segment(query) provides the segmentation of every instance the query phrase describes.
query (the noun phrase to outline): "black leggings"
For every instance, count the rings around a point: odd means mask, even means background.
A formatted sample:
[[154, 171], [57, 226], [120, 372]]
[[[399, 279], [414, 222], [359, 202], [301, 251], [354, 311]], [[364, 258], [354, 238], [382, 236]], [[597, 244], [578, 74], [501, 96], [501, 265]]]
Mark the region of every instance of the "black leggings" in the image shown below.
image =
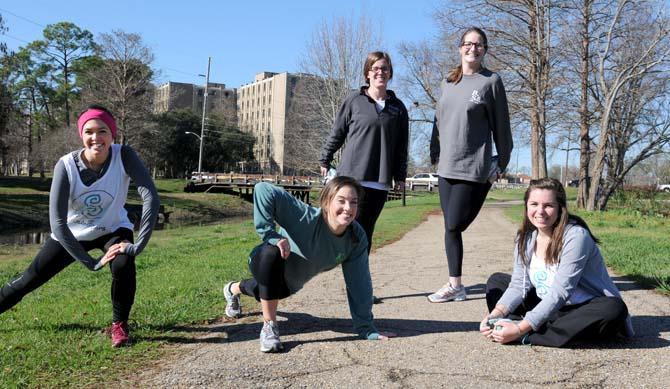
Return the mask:
[[285, 281], [284, 274], [285, 260], [281, 257], [279, 248], [269, 243], [263, 243], [254, 250], [249, 265], [253, 278], [240, 281], [239, 287], [241, 292], [246, 295], [253, 297], [258, 301], [262, 300], [273, 300], [282, 299], [288, 297], [291, 293]]
[[372, 244], [372, 239], [376, 222], [382, 211], [386, 201], [388, 192], [386, 190], [382, 190], [363, 187], [364, 193], [362, 200], [359, 201], [358, 214], [356, 219], [364, 230], [368, 241], [368, 253], [369, 255]]
[[462, 274], [463, 252], [463, 247], [462, 234], [475, 219], [482, 207], [487, 194], [491, 187], [490, 182], [482, 183], [444, 178], [440, 176], [438, 180], [439, 186], [440, 202], [443, 213], [445, 228], [445, 248], [448, 264], [450, 277], [460, 277]]
[[[0, 290], [0, 314], [14, 306], [27, 294], [38, 288], [76, 260], [66, 251], [58, 241], [48, 238], [30, 265], [22, 274], [3, 286]], [[133, 304], [136, 288], [136, 280], [135, 257], [119, 254], [109, 263], [112, 275], [111, 296], [113, 308], [113, 321], [127, 321]], [[105, 252], [113, 243], [124, 241], [134, 242], [132, 230], [121, 228], [112, 233], [103, 236], [91, 241], [79, 241], [86, 251], [97, 248]]]
[[[628, 313], [627, 307], [621, 298], [603, 296], [594, 298], [584, 303], [563, 306], [545, 323], [536, 331], [529, 332], [528, 339], [529, 344], [551, 347], [561, 347], [575, 342], [594, 343], [611, 340], [619, 333], [625, 333], [625, 324]], [[487, 305], [490, 313], [492, 311], [511, 281], [511, 275], [502, 273], [495, 273], [487, 280], [486, 293]], [[522, 304], [511, 313], [510, 318], [515, 319], [521, 319], [526, 313], [534, 308], [541, 300], [532, 288], [528, 293]]]

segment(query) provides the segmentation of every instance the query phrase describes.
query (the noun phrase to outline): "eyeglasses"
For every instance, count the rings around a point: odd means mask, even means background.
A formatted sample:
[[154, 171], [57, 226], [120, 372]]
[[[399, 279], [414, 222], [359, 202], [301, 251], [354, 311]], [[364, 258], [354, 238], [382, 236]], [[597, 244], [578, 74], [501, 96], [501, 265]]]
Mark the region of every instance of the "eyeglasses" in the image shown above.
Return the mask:
[[388, 67], [382, 66], [384, 67], [372, 67], [371, 66], [370, 71], [374, 73], [380, 72], [384, 73], [388, 73], [390, 72], [390, 68]]
[[467, 49], [470, 49], [474, 47], [476, 49], [481, 49], [486, 48], [486, 44], [482, 43], [472, 42], [465, 41], [467, 42], [463, 42], [461, 46]]

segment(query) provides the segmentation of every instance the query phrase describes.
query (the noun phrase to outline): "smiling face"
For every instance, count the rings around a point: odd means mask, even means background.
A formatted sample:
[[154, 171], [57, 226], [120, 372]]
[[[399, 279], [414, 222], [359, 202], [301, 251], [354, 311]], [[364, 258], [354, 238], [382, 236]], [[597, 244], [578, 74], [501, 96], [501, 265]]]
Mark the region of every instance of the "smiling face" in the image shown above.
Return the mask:
[[485, 38], [475, 31], [471, 31], [464, 36], [459, 49], [461, 57], [461, 63], [464, 68], [480, 68], [483, 60], [486, 54], [486, 42]]
[[356, 191], [352, 186], [346, 185], [339, 189], [329, 201], [323, 209], [323, 212], [329, 229], [336, 235], [340, 235], [345, 232], [346, 228], [355, 220], [358, 210], [358, 195]]
[[82, 140], [84, 148], [84, 153], [87, 160], [94, 163], [104, 162], [109, 154], [109, 152], [113, 139], [111, 131], [103, 121], [98, 119], [91, 119], [84, 124], [82, 131]]
[[551, 235], [560, 213], [560, 207], [557, 201], [555, 191], [548, 189], [535, 189], [530, 192], [526, 205], [526, 215], [531, 224], [537, 228], [537, 230], [547, 235]]
[[386, 89], [389, 79], [390, 81], [391, 68], [387, 60], [383, 58], [375, 62], [374, 62], [368, 71], [367, 77], [369, 81], [369, 86], [379, 89]]

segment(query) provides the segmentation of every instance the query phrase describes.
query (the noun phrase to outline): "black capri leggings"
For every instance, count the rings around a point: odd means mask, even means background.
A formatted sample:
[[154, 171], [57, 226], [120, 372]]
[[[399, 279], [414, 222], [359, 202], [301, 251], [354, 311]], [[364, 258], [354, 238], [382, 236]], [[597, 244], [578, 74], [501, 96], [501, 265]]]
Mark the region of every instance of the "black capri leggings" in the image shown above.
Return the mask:
[[255, 249], [250, 261], [249, 265], [253, 278], [241, 281], [239, 285], [241, 292], [246, 295], [253, 297], [258, 301], [262, 300], [273, 300], [282, 299], [288, 297], [291, 293], [285, 281], [284, 274], [285, 260], [281, 257], [279, 248], [269, 243], [264, 243], [256, 249]]
[[[27, 294], [38, 288], [76, 260], [66, 251], [58, 241], [48, 238], [29, 267], [19, 276], [3, 286], [0, 290], [0, 314], [14, 306]], [[116, 256], [110, 265], [112, 275], [111, 294], [113, 309], [113, 321], [127, 321], [133, 304], [136, 290], [136, 278], [135, 257], [121, 254]], [[103, 236], [91, 241], [79, 241], [86, 251], [97, 248], [105, 252], [112, 244], [123, 241], [134, 242], [132, 230], [121, 228], [114, 232]]]
[[[545, 323], [536, 331], [530, 331], [527, 340], [529, 344], [551, 347], [561, 347], [576, 343], [595, 343], [613, 340], [619, 334], [624, 334], [628, 311], [626, 305], [621, 298], [601, 296], [579, 304], [569, 305], [564, 305]], [[489, 312], [491, 312], [508, 287], [511, 280], [511, 275], [503, 273], [493, 273], [488, 280], [486, 287], [486, 298]], [[537, 295], [532, 287], [521, 304], [509, 317], [516, 320], [521, 320], [526, 313], [534, 308], [541, 300]]]
[[462, 233], [475, 219], [482, 207], [487, 194], [491, 187], [491, 182], [481, 183], [461, 180], [449, 179], [439, 177], [438, 181], [439, 185], [440, 202], [443, 213], [445, 228], [445, 249], [448, 262], [449, 271], [449, 275], [453, 277], [458, 277], [462, 276], [463, 248]]

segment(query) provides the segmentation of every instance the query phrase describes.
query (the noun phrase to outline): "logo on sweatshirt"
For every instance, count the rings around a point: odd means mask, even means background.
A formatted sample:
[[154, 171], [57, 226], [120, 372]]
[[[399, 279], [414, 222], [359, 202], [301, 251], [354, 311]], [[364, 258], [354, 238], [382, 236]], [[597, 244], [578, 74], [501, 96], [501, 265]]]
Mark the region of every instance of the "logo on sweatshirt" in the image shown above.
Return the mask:
[[469, 101], [476, 104], [480, 104], [481, 102], [481, 97], [477, 90], [473, 90], [471, 97]]

